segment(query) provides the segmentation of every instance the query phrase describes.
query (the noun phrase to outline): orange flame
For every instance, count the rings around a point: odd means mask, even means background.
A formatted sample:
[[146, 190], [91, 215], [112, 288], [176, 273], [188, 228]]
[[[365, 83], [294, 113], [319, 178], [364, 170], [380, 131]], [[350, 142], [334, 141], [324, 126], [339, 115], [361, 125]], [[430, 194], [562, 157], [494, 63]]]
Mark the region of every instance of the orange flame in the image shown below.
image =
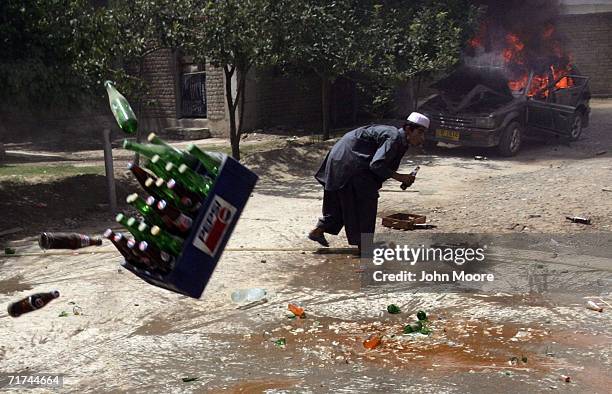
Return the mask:
[[[541, 32], [541, 41], [537, 40], [551, 57], [557, 59], [552, 61], [547, 71], [533, 76], [527, 95], [532, 96], [538, 94], [547, 97], [549, 88], [553, 82], [555, 88], [563, 89], [570, 87], [574, 84], [573, 80], [568, 76], [571, 72], [571, 68], [566, 60], [570, 57], [564, 51], [559, 41], [555, 37], [555, 27], [551, 24], [546, 24]], [[505, 45], [501, 52], [503, 61], [509, 69], [514, 71], [521, 70], [518, 75], [508, 82], [509, 88], [514, 91], [520, 91], [526, 88], [529, 81], [528, 67], [526, 67], [529, 53], [533, 56], [534, 47], [528, 54], [526, 45], [523, 38], [533, 41], [533, 37], [523, 37], [518, 33], [511, 32], [505, 35]], [[488, 24], [483, 22], [476, 36], [468, 41], [468, 45], [473, 48], [482, 48], [487, 36]]]

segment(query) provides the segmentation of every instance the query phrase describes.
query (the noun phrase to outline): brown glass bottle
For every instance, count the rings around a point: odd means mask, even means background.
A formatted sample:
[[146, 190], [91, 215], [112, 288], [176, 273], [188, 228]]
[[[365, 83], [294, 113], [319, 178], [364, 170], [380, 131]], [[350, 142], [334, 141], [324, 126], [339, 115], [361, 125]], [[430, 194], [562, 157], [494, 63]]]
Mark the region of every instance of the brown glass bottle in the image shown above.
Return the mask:
[[41, 308], [48, 304], [52, 300], [59, 297], [60, 293], [56, 290], [52, 290], [54, 291], [43, 293], [37, 293], [16, 302], [12, 303], [8, 306], [8, 311], [9, 315], [13, 317], [17, 317], [23, 314], [28, 313]]
[[87, 235], [75, 233], [58, 233], [44, 232], [40, 234], [39, 241], [39, 246], [43, 249], [77, 249], [90, 246], [100, 246], [103, 240], [99, 237], [92, 237]]

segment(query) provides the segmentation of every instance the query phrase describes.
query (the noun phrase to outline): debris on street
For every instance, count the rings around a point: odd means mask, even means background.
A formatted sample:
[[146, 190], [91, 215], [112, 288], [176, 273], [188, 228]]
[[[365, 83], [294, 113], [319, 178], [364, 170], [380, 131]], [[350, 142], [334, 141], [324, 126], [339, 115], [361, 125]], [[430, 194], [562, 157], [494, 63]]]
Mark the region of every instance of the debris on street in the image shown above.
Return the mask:
[[387, 306], [387, 309], [388, 313], [393, 314], [397, 314], [401, 313], [401, 311], [400, 307], [394, 304], [391, 304]]
[[371, 350], [376, 348], [377, 347], [381, 344], [382, 338], [377, 334], [371, 334], [367, 339], [363, 341], [363, 346], [367, 349]]
[[288, 305], [288, 310], [293, 313], [294, 316], [301, 319], [306, 317], [304, 308], [296, 304], [291, 303], [289, 304]]
[[59, 297], [60, 295], [59, 291], [55, 290], [49, 292], [43, 293], [37, 293], [20, 300], [13, 303], [9, 304], [8, 308], [8, 312], [10, 316], [14, 317], [18, 317], [23, 314], [31, 312], [35, 310], [43, 308], [47, 304], [54, 299]]
[[590, 218], [575, 216], [566, 216], [566, 219], [572, 222], [572, 223], [576, 223], [588, 225], [591, 225], [592, 223]]
[[587, 308], [594, 311], [601, 312], [599, 313], [603, 312], [603, 307], [601, 307], [598, 305], [593, 301], [589, 300], [587, 303]]

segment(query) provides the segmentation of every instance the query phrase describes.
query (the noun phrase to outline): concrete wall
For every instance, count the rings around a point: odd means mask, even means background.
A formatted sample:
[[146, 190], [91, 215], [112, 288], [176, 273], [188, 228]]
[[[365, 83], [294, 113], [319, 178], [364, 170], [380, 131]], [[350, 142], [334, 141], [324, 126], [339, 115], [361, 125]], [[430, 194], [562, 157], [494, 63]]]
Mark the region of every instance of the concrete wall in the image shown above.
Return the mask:
[[568, 40], [568, 46], [573, 56], [574, 62], [582, 73], [589, 77], [592, 95], [612, 95], [612, 39], [612, 12], [604, 13], [579, 14], [563, 15], [558, 24], [559, 31], [565, 34]]

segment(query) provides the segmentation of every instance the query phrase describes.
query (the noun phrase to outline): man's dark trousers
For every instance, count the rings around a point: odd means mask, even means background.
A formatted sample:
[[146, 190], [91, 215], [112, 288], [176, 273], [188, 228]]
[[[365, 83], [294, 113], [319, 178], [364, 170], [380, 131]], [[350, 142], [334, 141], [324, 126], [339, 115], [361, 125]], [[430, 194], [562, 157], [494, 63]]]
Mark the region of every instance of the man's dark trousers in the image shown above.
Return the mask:
[[337, 235], [344, 225], [349, 244], [361, 246], [361, 233], [374, 233], [376, 219], [378, 196], [378, 191], [381, 185], [370, 171], [365, 171], [351, 177], [345, 186], [338, 190], [332, 191], [325, 190], [323, 200], [323, 216], [319, 219], [317, 227], [323, 228], [326, 233]]

